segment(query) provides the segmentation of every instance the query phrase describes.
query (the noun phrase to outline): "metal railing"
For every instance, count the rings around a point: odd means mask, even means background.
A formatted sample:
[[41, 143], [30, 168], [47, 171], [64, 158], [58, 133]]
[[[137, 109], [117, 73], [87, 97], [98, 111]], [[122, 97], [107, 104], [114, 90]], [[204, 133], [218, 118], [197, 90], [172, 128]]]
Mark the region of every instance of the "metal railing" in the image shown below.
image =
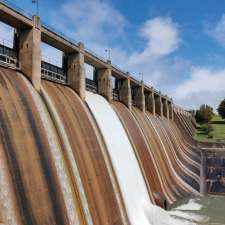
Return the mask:
[[97, 93], [97, 85], [95, 81], [90, 79], [86, 78], [86, 88], [87, 90], [92, 92]]
[[117, 101], [119, 101], [119, 93], [118, 89], [113, 89], [112, 93], [113, 95], [113, 99]]
[[2, 64], [6, 64], [6, 65], [14, 67], [18, 67], [19, 66], [18, 63], [17, 54], [16, 50], [12, 49], [1, 44], [0, 45], [0, 61]]
[[64, 70], [63, 69], [49, 63], [42, 61], [41, 64], [41, 74], [42, 78], [53, 81], [58, 82], [63, 84], [67, 84], [67, 76]]

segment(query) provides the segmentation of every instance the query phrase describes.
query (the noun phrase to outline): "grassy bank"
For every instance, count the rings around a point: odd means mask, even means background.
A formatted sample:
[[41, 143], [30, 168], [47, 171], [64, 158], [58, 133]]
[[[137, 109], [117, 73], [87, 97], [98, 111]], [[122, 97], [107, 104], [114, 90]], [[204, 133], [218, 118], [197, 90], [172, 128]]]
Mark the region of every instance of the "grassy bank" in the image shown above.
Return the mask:
[[213, 138], [209, 138], [208, 136], [202, 127], [203, 126], [199, 126], [194, 137], [195, 139], [199, 141], [203, 141], [212, 142], [221, 141], [225, 142], [225, 121], [219, 116], [214, 116], [210, 122], [213, 128]]

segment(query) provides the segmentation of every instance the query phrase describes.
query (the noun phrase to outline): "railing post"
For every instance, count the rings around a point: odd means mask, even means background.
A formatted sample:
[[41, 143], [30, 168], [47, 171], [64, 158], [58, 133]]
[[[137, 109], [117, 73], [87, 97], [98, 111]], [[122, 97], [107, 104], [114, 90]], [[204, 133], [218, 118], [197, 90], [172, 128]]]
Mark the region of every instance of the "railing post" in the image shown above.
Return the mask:
[[151, 112], [154, 117], [155, 115], [155, 105], [154, 92], [152, 88], [152, 91], [149, 91], [145, 93], [145, 101], [146, 109], [150, 112]]
[[29, 29], [21, 30], [19, 30], [19, 61], [21, 69], [21, 70], [24, 74], [26, 76], [30, 79], [35, 89], [38, 91], [40, 90], [41, 82], [41, 27], [40, 18], [37, 16], [33, 16], [33, 27]]
[[128, 79], [120, 80], [120, 82], [121, 84], [119, 88], [119, 95], [120, 101], [128, 107], [128, 109], [131, 109], [132, 102], [131, 97], [131, 90], [130, 81], [130, 77], [126, 78]]
[[137, 87], [137, 91], [136, 92], [134, 98], [135, 105], [143, 112], [145, 112], [145, 100], [144, 89], [144, 85], [142, 80], [141, 86]]
[[80, 97], [83, 100], [85, 100], [85, 85], [86, 87], [85, 80], [85, 75], [84, 56], [84, 45], [83, 43], [79, 43], [79, 52], [76, 53], [72, 53], [67, 55], [67, 77], [69, 85]]
[[98, 93], [103, 96], [110, 102], [111, 102], [113, 98], [112, 97], [112, 76], [111, 61], [108, 61], [107, 64], [107, 68], [99, 69], [97, 69], [97, 77]]

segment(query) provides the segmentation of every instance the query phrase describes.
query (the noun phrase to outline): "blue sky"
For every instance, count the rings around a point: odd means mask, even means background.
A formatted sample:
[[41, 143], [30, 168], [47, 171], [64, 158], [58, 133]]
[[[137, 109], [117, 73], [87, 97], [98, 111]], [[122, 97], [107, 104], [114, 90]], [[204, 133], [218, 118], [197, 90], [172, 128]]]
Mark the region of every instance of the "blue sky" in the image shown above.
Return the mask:
[[[173, 98], [175, 103], [187, 108], [196, 108], [202, 103], [206, 103], [212, 105], [215, 109], [218, 104], [225, 96], [225, 1], [220, 0], [216, 1], [210, 0], [201, 1], [191, 0], [187, 1], [175, 0], [77, 0], [68, 0], [64, 1], [54, 0], [40, 0], [40, 15], [42, 20], [76, 40], [84, 42], [85, 46], [91, 49], [103, 57], [108, 57], [104, 49], [111, 49], [112, 63], [117, 65], [126, 71], [129, 71], [137, 77], [142, 78], [142, 73], [145, 82], [156, 87]], [[35, 7], [30, 0], [15, 0], [12, 2], [31, 14], [35, 13]], [[53, 55], [52, 51], [45, 47], [45, 54]]]

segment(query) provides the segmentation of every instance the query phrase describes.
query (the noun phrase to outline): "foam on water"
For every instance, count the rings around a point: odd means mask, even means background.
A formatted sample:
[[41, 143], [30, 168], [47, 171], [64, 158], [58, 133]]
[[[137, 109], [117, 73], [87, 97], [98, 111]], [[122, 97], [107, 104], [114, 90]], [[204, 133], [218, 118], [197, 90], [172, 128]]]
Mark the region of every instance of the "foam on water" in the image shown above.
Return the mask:
[[176, 210], [169, 212], [170, 215], [180, 218], [187, 220], [188, 220], [196, 222], [203, 222], [203, 221], [207, 222], [209, 219], [208, 217], [202, 216], [194, 213], [181, 211], [177, 210]]
[[190, 199], [187, 204], [184, 204], [175, 208], [177, 210], [184, 210], [199, 211], [202, 207], [202, 205], [198, 203], [197, 203], [195, 199]]

